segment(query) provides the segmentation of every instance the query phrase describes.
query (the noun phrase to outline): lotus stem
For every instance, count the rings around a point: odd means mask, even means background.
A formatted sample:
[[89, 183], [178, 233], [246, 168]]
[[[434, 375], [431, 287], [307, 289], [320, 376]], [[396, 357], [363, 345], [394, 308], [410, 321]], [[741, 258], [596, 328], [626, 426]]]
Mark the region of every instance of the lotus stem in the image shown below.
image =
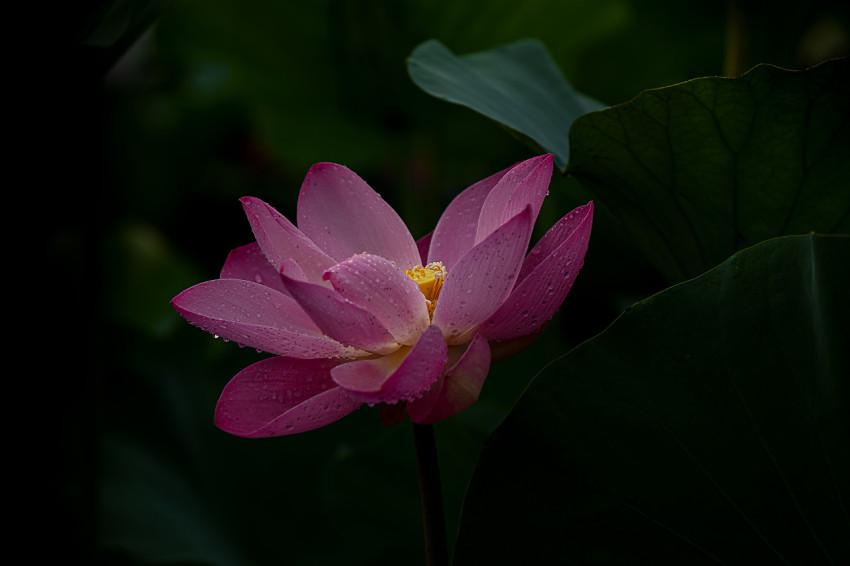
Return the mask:
[[746, 71], [747, 40], [744, 15], [739, 0], [727, 0], [726, 42], [723, 75], [729, 77], [738, 77]]
[[437, 458], [433, 425], [424, 425], [413, 423], [414, 440], [416, 449], [419, 473], [421, 500], [426, 554], [426, 565], [431, 566], [448, 566], [448, 558], [445, 523], [442, 496], [441, 483]]

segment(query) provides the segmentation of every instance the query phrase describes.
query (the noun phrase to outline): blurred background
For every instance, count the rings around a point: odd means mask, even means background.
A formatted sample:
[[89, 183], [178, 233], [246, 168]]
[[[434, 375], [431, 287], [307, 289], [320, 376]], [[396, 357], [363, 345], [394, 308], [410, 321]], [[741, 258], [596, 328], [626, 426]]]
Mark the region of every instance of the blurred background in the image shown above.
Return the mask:
[[[55, 392], [56, 408], [51, 407], [50, 516], [63, 542], [52, 549], [90, 564], [264, 565], [269, 564], [422, 564], [423, 558], [416, 469], [409, 422], [385, 429], [375, 409], [365, 408], [331, 426], [297, 436], [258, 440], [234, 438], [213, 427], [214, 406], [223, 387], [239, 370], [266, 355], [217, 340], [184, 322], [169, 303], [184, 288], [217, 276], [229, 250], [253, 240], [238, 199], [248, 195], [262, 198], [293, 220], [298, 191], [305, 172], [317, 161], [341, 162], [357, 172], [401, 214], [417, 239], [432, 230], [444, 206], [468, 185], [529, 156], [531, 152], [487, 118], [419, 92], [407, 75], [405, 59], [418, 43], [435, 37], [459, 55], [530, 37], [544, 42], [574, 88], [609, 105], [627, 101], [643, 90], [725, 71], [729, 6], [736, 6], [732, 27], [743, 31], [744, 68], [763, 62], [799, 69], [848, 52], [848, 9], [838, 2], [617, 0], [575, 1], [393, 1], [321, 0], [316, 2], [117, 0], [67, 8], [56, 76], [47, 77], [43, 107], [52, 128], [30, 132], [41, 144], [33, 171], [45, 190], [36, 206], [46, 226], [41, 254], [53, 268], [45, 302], [61, 323], [64, 337], [48, 357], [46, 384]], [[531, 349], [492, 368], [478, 405], [436, 426], [450, 540], [458, 523], [464, 491], [483, 443], [539, 369], [562, 353], [604, 329], [625, 307], [662, 289], [666, 284], [599, 207], [585, 267], [558, 315]], [[536, 228], [536, 238], [565, 213], [590, 199], [572, 180], [556, 175]]]

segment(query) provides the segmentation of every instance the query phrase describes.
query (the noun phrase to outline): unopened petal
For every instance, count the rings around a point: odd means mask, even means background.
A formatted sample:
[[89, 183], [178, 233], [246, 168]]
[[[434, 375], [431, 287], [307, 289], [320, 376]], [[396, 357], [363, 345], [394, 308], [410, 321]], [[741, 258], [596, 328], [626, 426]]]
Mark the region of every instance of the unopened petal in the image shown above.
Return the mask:
[[345, 345], [379, 354], [388, 354], [398, 349], [399, 345], [383, 324], [369, 311], [347, 300], [334, 290], [329, 288], [293, 278], [284, 273], [282, 277], [287, 288], [301, 307], [325, 335]]
[[272, 207], [260, 199], [246, 197], [241, 200], [242, 204], [259, 246], [268, 260], [276, 270], [280, 271], [284, 261], [289, 258], [294, 259], [304, 271], [311, 282], [322, 284], [321, 274], [335, 262], [286, 218]]
[[442, 329], [447, 342], [453, 345], [468, 342], [478, 326], [495, 312], [511, 292], [517, 277], [530, 240], [532, 220], [530, 206], [497, 229], [482, 242], [467, 252], [447, 274], [434, 314], [433, 323]]
[[349, 414], [358, 408], [362, 403], [351, 398], [330, 379], [330, 370], [339, 364], [340, 360], [304, 360], [281, 357], [274, 357], [253, 364], [235, 376], [225, 388], [216, 407], [215, 424], [224, 431], [238, 436], [255, 438], [293, 434], [310, 430], [329, 424]]
[[[536, 254], [531, 271], [523, 278], [497, 311], [483, 324], [479, 327], [479, 331], [490, 340], [508, 340], [535, 333], [549, 320], [560, 307], [582, 267], [589, 240], [592, 223], [592, 202], [578, 209], [557, 223], [535, 247], [550, 250], [543, 260], [536, 259], [541, 253]], [[559, 245], [552, 250], [554, 243]]]
[[392, 335], [397, 342], [408, 345], [413, 345], [421, 333], [431, 323], [425, 298], [414, 281], [388, 260], [371, 254], [358, 254], [330, 268], [324, 277], [330, 281], [336, 291], [346, 299], [374, 314]]
[[399, 269], [407, 269], [420, 263], [416, 243], [402, 220], [396, 213], [369, 185], [353, 172], [344, 166], [331, 163], [320, 163], [313, 166], [307, 174], [302, 186], [298, 201], [297, 218], [299, 228], [326, 253], [338, 262], [358, 253], [367, 252], [386, 258], [396, 263]]
[[487, 340], [477, 334], [465, 349], [457, 362], [420, 398], [408, 403], [407, 408], [412, 421], [421, 424], [430, 424], [454, 415], [469, 407], [477, 401], [489, 370], [491, 355]]
[[346, 363], [336, 367], [331, 371], [332, 379], [354, 398], [370, 404], [383, 403], [396, 403], [400, 401], [411, 401], [422, 395], [441, 376], [447, 360], [447, 346], [439, 329], [430, 325], [422, 334], [412, 348], [404, 347], [392, 355]]
[[191, 323], [224, 339], [274, 354], [300, 358], [351, 357], [355, 352], [335, 341], [325, 337], [294, 299], [269, 287], [250, 281], [235, 279], [220, 279], [202, 283], [188, 289], [173, 299], [172, 304], [181, 316]]

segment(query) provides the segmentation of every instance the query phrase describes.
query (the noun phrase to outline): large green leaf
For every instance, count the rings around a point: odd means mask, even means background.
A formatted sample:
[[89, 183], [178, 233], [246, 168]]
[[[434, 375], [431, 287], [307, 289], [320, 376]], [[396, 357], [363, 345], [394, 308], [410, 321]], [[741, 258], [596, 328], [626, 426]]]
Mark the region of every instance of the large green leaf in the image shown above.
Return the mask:
[[504, 125], [541, 151], [553, 153], [558, 167], [564, 168], [569, 153], [568, 131], [574, 120], [582, 114], [602, 108], [601, 104], [575, 91], [566, 80], [543, 45], [535, 40], [525, 40], [491, 50], [458, 57], [437, 40], [429, 40], [417, 47], [409, 57], [408, 68], [412, 79], [422, 89], [435, 97], [466, 106]]
[[850, 564], [850, 449], [848, 421], [850, 318], [850, 237], [809, 235], [777, 238], [741, 252], [699, 278], [677, 285], [633, 306], [605, 331], [542, 371], [486, 446], [467, 493], [454, 564], [832, 564]]
[[772, 237], [816, 231], [822, 233], [849, 233], [850, 227], [850, 59], [832, 61], [806, 71], [793, 72], [766, 65], [759, 66], [739, 78], [704, 78], [640, 94], [633, 101], [579, 118], [570, 132], [571, 154], [567, 173], [575, 175], [618, 219], [660, 271], [672, 282], [699, 275], [739, 250]]

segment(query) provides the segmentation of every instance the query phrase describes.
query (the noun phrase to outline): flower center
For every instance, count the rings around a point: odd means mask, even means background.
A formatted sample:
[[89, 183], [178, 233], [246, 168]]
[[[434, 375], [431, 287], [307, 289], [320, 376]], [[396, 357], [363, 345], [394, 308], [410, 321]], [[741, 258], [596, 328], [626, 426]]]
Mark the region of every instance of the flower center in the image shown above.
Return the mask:
[[405, 271], [405, 274], [418, 284], [419, 288], [426, 300], [428, 306], [429, 316], [432, 318], [439, 294], [446, 276], [447, 271], [441, 262], [433, 262], [425, 266], [419, 265]]

